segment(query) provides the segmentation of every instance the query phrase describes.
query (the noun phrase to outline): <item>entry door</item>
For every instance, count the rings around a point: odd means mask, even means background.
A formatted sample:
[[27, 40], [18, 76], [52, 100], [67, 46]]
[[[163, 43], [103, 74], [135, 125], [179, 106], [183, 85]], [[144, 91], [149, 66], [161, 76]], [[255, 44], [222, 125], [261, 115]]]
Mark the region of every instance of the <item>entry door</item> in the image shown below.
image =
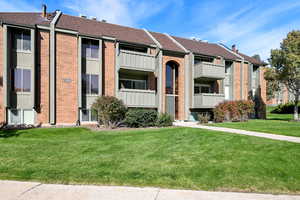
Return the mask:
[[170, 115], [171, 115], [173, 119], [176, 119], [177, 118], [176, 113], [177, 115], [176, 111], [177, 113], [176, 106], [176, 95], [166, 95], [166, 112]]

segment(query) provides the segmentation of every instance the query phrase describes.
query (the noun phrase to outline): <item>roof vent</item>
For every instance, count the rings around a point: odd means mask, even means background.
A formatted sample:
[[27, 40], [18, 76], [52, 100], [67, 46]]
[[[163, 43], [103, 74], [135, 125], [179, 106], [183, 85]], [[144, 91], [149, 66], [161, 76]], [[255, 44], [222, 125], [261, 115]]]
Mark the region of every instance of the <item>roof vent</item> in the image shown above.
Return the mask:
[[85, 19], [88, 17], [86, 15], [80, 14], [81, 19], [82, 18], [86, 18]]
[[238, 51], [235, 44], [233, 44], [232, 47], [232, 51], [237, 52]]
[[97, 17], [91, 17], [92, 20], [97, 20]]
[[108, 22], [104, 19], [103, 19], [100, 21], [105, 23]]
[[42, 17], [46, 18], [47, 16], [47, 8], [46, 4], [42, 4]]

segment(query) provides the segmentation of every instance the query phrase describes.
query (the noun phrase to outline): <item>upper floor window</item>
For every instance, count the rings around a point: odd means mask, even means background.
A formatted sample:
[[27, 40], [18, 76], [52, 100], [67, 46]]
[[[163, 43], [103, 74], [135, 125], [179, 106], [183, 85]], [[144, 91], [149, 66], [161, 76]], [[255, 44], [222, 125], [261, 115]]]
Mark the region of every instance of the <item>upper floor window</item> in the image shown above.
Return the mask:
[[199, 84], [195, 84], [194, 88], [194, 92], [195, 94], [204, 93], [211, 93], [212, 89], [211, 91], [211, 86], [209, 85]]
[[147, 88], [147, 82], [146, 80], [142, 80], [128, 79], [120, 79], [119, 84], [119, 88], [134, 89], [146, 90]]
[[100, 41], [96, 40], [83, 39], [82, 49], [83, 57], [88, 58], [98, 59], [99, 57], [99, 42]]
[[194, 63], [195, 64], [197, 64], [203, 62], [208, 62], [213, 63], [214, 59], [215, 58], [209, 57], [197, 57], [199, 58], [195, 58]]
[[28, 30], [18, 30], [16, 29], [13, 33], [13, 48], [18, 51], [31, 51], [31, 38], [30, 31]]
[[90, 74], [82, 74], [82, 90], [83, 94], [92, 94], [97, 95], [99, 92], [99, 77], [98, 75]]
[[18, 92], [30, 92], [31, 90], [31, 70], [29, 69], [18, 68], [14, 68], [12, 72], [12, 87], [13, 91]]
[[123, 50], [138, 52], [143, 53], [147, 53], [147, 47], [129, 46], [131, 45], [120, 44], [120, 49]]

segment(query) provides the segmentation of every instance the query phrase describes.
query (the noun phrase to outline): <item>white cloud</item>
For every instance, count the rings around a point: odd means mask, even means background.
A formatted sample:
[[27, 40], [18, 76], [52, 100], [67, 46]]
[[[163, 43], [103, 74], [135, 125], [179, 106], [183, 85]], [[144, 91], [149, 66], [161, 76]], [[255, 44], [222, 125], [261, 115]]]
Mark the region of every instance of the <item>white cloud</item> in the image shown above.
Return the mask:
[[0, 3], [0, 12], [29, 12], [38, 11], [38, 9], [30, 3], [29, 3], [25, 1], [16, 0], [10, 1], [12, 0], [1, 0]]
[[256, 53], [259, 53], [263, 59], [267, 59], [269, 56], [270, 49], [278, 47], [280, 42], [292, 28], [290, 27], [299, 27], [300, 23], [299, 22], [295, 24], [287, 21], [285, 27], [276, 27], [272, 29], [266, 28], [269, 24], [273, 23], [276, 17], [293, 10], [300, 8], [300, 1], [290, 2], [285, 1], [279, 4], [276, 4], [272, 7], [267, 8], [263, 7], [254, 7], [248, 6], [238, 11], [234, 12], [230, 15], [225, 17], [217, 22], [211, 26], [207, 32], [200, 34], [205, 38], [213, 38], [218, 41], [221, 41], [229, 45], [233, 43], [237, 43], [238, 47], [247, 54], [252, 55]]
[[174, 0], [167, 0], [159, 2], [157, 1], [140, 1], [118, 0], [69, 0], [63, 5], [79, 14], [84, 14], [84, 15], [97, 17], [99, 19], [104, 19], [111, 23], [115, 23], [124, 25], [133, 26], [137, 25], [138, 22], [142, 20], [152, 16], [158, 13]]

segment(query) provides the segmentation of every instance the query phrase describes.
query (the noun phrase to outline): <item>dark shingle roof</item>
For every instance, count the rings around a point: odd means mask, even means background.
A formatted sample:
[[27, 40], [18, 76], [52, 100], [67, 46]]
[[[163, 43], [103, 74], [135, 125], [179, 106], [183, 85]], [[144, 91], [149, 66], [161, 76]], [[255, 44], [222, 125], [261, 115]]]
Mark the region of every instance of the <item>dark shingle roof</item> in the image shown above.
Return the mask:
[[127, 27], [94, 20], [62, 14], [60, 18], [57, 23], [57, 27], [60, 28], [77, 31], [82, 34], [90, 35], [95, 36], [106, 36], [113, 37], [121, 41], [123, 41], [141, 44], [150, 45], [155, 45], [154, 41], [148, 36], [144, 30]]
[[190, 39], [183, 38], [174, 36], [171, 36], [187, 49], [193, 52], [194, 53], [205, 55], [216, 56], [221, 56], [227, 59], [233, 60], [240, 59], [239, 57], [222, 47], [217, 44], [204, 42], [194, 40]]
[[49, 25], [52, 19], [54, 18], [55, 14], [56, 13], [48, 13], [47, 18], [42, 17], [41, 14], [42, 13], [16, 12], [0, 12], [0, 21], [7, 23], [17, 24], [22, 25], [27, 25], [31, 26], [38, 25]]
[[180, 47], [166, 35], [161, 33], [151, 32], [149, 33], [161, 44], [163, 49], [166, 50], [180, 52], [184, 52], [182, 53], [186, 52]]
[[236, 52], [241, 56], [247, 61], [255, 65], [264, 66], [268, 64], [262, 61], [257, 60], [257, 59], [244, 54], [239, 52]]

